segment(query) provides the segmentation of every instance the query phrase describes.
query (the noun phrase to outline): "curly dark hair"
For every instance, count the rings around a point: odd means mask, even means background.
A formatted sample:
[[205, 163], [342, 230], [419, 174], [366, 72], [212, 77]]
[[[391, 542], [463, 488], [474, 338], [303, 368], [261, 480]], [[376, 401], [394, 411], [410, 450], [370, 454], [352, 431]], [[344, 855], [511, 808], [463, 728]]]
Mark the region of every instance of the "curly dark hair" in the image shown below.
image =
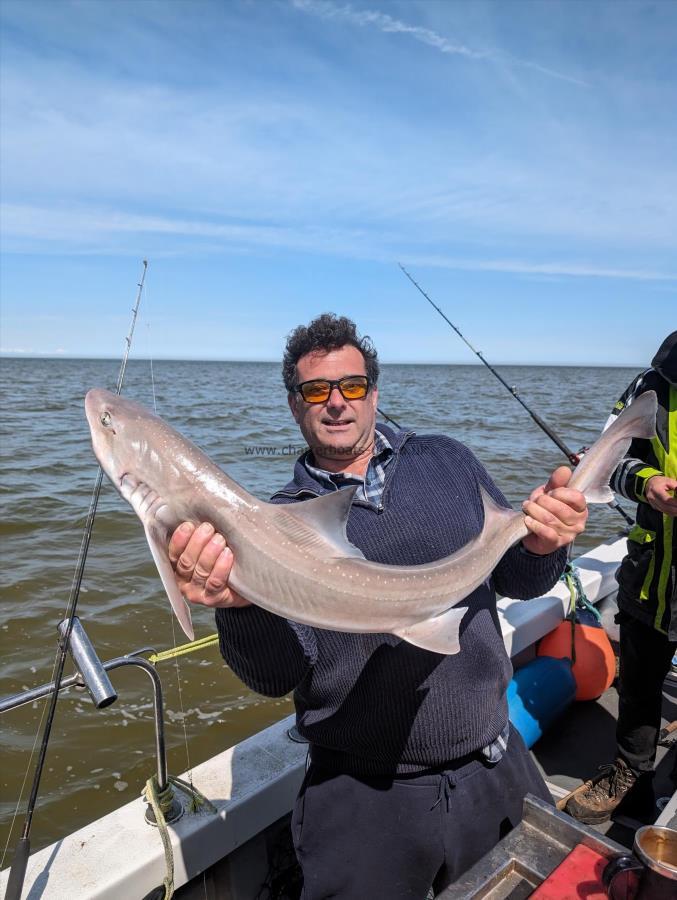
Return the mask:
[[288, 336], [283, 359], [282, 371], [284, 383], [288, 392], [292, 392], [296, 384], [296, 364], [301, 357], [310, 352], [335, 350], [346, 345], [354, 346], [361, 352], [365, 362], [366, 373], [371, 385], [376, 385], [379, 373], [377, 352], [369, 336], [360, 337], [354, 322], [343, 316], [337, 316], [333, 313], [324, 313], [310, 322], [308, 326], [298, 326]]

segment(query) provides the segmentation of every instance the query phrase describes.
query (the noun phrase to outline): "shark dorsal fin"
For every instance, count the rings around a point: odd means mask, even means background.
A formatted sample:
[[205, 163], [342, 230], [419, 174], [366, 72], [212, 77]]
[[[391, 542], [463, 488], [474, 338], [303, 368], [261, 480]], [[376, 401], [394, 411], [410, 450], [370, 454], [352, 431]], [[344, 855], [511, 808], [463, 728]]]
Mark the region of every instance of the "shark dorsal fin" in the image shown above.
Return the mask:
[[316, 498], [296, 503], [277, 506], [276, 510], [281, 514], [277, 516], [279, 526], [289, 537], [311, 549], [315, 544], [324, 546], [325, 552], [328, 544], [333, 552], [335, 558], [349, 557], [364, 558], [362, 552], [347, 540], [346, 533], [347, 518], [358, 486], [351, 486]]

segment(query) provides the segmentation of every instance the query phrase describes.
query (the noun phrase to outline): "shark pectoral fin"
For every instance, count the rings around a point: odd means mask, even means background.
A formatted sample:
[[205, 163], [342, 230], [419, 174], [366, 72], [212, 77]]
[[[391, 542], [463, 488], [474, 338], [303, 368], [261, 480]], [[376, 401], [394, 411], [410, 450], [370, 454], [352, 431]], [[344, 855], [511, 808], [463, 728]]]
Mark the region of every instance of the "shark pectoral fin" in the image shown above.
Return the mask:
[[393, 633], [404, 640], [420, 648], [441, 654], [450, 655], [458, 653], [460, 649], [459, 626], [468, 607], [452, 607], [445, 612], [432, 618], [398, 630]]
[[179, 589], [175, 579], [175, 574], [168, 556], [167, 549], [168, 537], [159, 529], [144, 523], [146, 537], [157, 568], [174, 612], [184, 632], [190, 640], [194, 640], [194, 633], [190, 610]]

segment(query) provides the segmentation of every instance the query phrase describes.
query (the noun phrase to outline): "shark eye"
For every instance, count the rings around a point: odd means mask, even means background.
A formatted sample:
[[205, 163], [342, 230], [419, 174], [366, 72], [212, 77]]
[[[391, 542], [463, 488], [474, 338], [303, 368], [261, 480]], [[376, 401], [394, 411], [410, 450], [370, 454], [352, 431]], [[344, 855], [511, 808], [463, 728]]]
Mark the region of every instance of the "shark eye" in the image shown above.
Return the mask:
[[102, 413], [100, 418], [101, 424], [105, 426], [105, 427], [109, 427], [112, 423], [112, 419], [109, 412], [106, 411]]

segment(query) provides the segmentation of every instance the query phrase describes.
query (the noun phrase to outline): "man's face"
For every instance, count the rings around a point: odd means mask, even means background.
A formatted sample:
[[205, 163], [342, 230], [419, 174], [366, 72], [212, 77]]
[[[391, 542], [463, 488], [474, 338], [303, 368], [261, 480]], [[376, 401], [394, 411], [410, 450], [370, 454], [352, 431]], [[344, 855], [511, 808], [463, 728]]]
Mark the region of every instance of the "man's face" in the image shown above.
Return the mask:
[[[346, 400], [335, 386], [325, 403], [310, 404], [297, 392], [289, 395], [289, 403], [292, 413], [317, 461], [324, 459], [349, 460], [372, 450], [377, 404], [377, 390], [374, 386], [363, 399]], [[360, 351], [350, 344], [335, 350], [312, 352], [301, 357], [297, 364], [297, 383], [318, 379], [337, 380], [350, 375], [366, 375], [365, 361]]]

